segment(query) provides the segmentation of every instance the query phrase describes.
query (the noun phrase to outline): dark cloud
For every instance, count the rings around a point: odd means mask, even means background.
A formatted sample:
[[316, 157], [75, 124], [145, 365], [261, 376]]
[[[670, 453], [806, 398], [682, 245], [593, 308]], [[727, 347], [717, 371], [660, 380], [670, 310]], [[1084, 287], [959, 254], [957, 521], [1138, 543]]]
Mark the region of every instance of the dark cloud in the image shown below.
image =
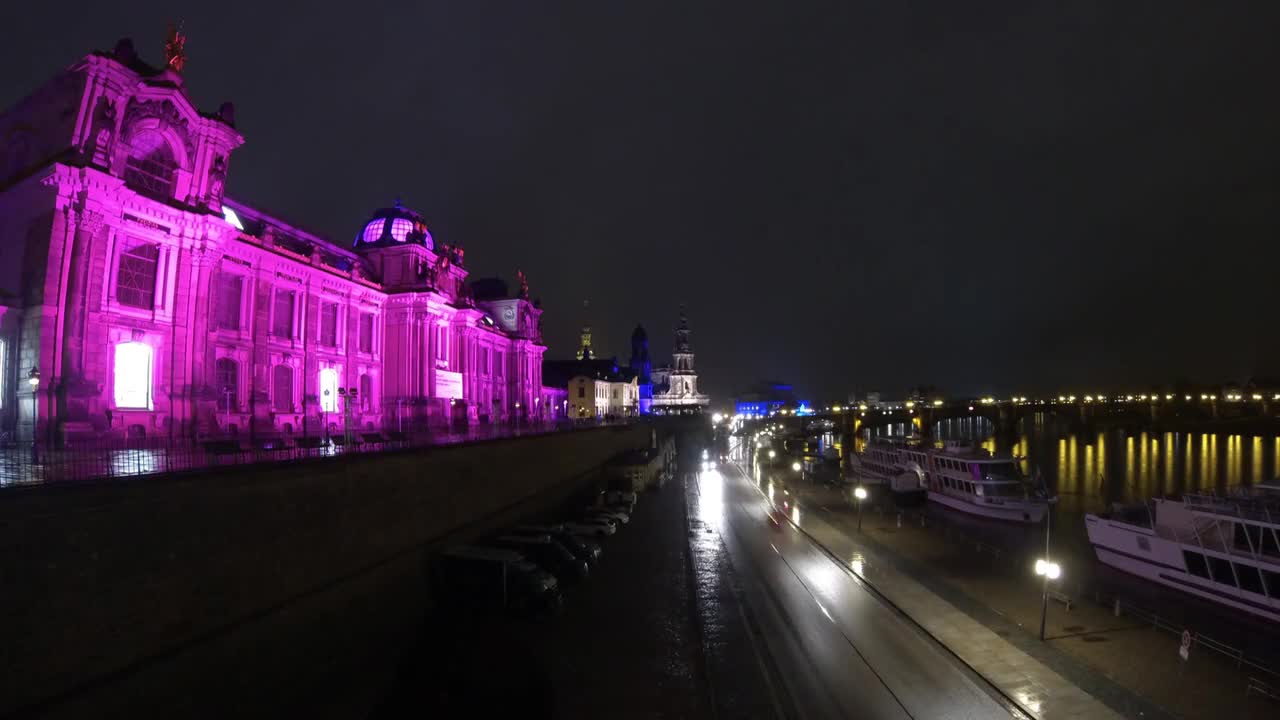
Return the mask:
[[837, 395], [857, 386], [894, 392], [921, 381], [970, 392], [1159, 381], [1179, 376], [1213, 379], [1276, 371], [1280, 342], [1265, 322], [1279, 295], [1274, 282], [1280, 224], [1280, 97], [1273, 88], [1280, 61], [1276, 3], [995, 3], [699, 2], [295, 3], [84, 3], [32, 5], [0, 28], [0, 102], [8, 104], [87, 51], [132, 35], [145, 56], [158, 58], [165, 22], [182, 18], [189, 36], [188, 87], [203, 108], [234, 98], [247, 143], [232, 160], [230, 192], [346, 241], [370, 211], [399, 195], [429, 218], [436, 236], [465, 244], [474, 274], [510, 274], [523, 267], [545, 303], [553, 355], [571, 351], [587, 297], [598, 346], [623, 355], [633, 322], [645, 322], [657, 356], [666, 356], [679, 302], [688, 303], [704, 384], [721, 395], [763, 377], [790, 379], [807, 393]]

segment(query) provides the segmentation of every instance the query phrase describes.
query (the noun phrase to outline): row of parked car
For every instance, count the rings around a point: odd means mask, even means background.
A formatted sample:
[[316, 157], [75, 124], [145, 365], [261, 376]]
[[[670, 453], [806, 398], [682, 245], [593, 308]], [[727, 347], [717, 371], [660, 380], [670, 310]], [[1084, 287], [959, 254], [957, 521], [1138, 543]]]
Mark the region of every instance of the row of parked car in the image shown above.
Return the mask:
[[597, 497], [598, 502], [589, 505], [563, 522], [520, 525], [472, 544], [450, 548], [435, 558], [433, 581], [436, 595], [444, 605], [453, 609], [503, 611], [528, 615], [557, 610], [562, 602], [561, 587], [585, 581], [602, 555], [602, 540], [617, 533], [620, 527], [629, 523], [637, 498], [634, 492], [611, 491]]

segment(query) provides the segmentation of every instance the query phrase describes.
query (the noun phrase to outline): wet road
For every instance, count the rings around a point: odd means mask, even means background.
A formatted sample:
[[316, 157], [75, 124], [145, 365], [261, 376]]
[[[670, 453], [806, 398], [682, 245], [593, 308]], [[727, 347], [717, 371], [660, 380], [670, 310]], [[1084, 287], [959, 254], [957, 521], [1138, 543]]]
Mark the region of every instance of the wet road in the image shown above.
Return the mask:
[[[698, 473], [698, 518], [720, 532], [737, 572], [742, 576], [745, 595], [759, 626], [788, 705], [802, 718], [981, 718], [1018, 717], [994, 698], [985, 685], [836, 562], [786, 521], [775, 526], [769, 521], [770, 501], [735, 463], [724, 463]], [[784, 497], [775, 497], [778, 512], [782, 512]], [[799, 520], [799, 509], [787, 508], [793, 519]]]

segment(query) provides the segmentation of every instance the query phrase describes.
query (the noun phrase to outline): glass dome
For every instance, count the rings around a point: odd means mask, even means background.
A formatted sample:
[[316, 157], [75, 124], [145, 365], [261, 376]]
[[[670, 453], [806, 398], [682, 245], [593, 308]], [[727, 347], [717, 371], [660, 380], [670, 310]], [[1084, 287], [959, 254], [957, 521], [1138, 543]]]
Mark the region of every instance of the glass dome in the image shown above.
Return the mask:
[[434, 251], [434, 242], [425, 222], [420, 214], [406, 208], [397, 200], [393, 207], [378, 209], [357, 236], [353, 245], [357, 249], [363, 247], [382, 247], [408, 243], [422, 245]]

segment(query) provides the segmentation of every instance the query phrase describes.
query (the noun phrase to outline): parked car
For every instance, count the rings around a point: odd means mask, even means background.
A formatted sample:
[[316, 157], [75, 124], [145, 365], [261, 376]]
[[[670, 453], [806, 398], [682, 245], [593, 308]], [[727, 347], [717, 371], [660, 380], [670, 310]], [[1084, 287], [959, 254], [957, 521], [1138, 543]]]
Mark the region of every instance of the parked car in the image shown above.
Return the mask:
[[614, 535], [617, 530], [617, 524], [603, 517], [596, 518], [588, 517], [580, 520], [565, 522], [564, 527], [566, 531], [576, 534], [601, 537]]
[[539, 535], [504, 535], [487, 542], [488, 545], [517, 551], [554, 575], [562, 583], [570, 583], [579, 581], [585, 578], [589, 573], [588, 563], [583, 559], [579, 558], [557, 541], [546, 534]]
[[629, 491], [615, 491], [606, 492], [604, 500], [606, 505], [626, 505], [629, 513], [633, 508], [637, 501], [637, 497], [636, 493]]
[[553, 524], [551, 525], [522, 525], [513, 529], [511, 534], [526, 535], [548, 535], [563, 545], [576, 556], [592, 564], [598, 563], [601, 552], [601, 545], [581, 535], [567, 532], [561, 524]]
[[628, 524], [630, 517], [628, 513], [616, 508], [605, 506], [590, 506], [584, 509], [584, 514], [591, 516], [604, 517], [609, 518], [615, 521], [619, 524]]
[[467, 546], [459, 546], [445, 551], [436, 557], [432, 570], [432, 578], [435, 594], [443, 606], [456, 610], [506, 610], [522, 614], [528, 614], [557, 609], [562, 603], [557, 579], [514, 550]]

